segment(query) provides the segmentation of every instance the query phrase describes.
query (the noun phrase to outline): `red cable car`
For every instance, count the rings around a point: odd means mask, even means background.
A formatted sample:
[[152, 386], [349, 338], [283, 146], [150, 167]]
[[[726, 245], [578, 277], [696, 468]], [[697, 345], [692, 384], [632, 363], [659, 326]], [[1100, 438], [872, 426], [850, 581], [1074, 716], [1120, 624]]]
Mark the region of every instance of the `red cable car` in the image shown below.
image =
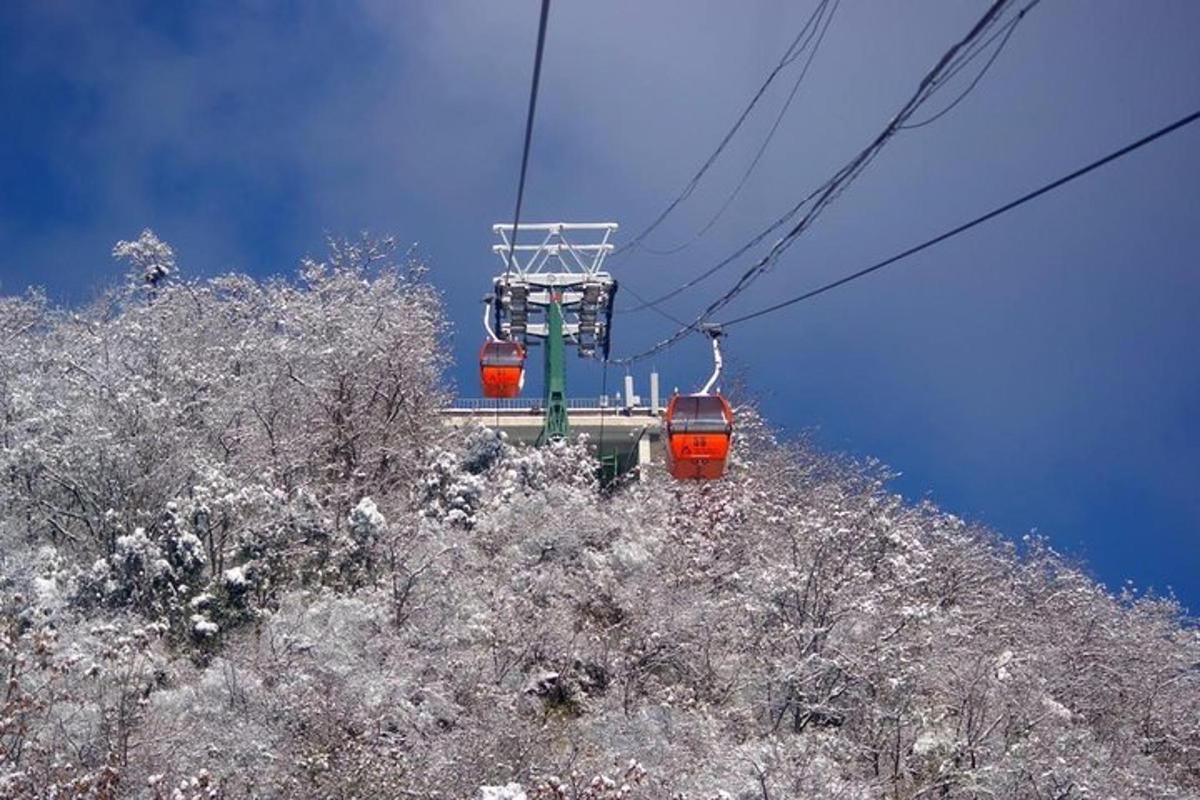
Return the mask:
[[674, 394], [668, 404], [663, 422], [667, 437], [667, 466], [672, 476], [677, 479], [711, 480], [720, 478], [724, 473], [733, 431], [734, 416], [731, 406], [719, 392], [712, 391], [721, 373], [722, 360], [719, 342], [722, 331], [718, 326], [708, 326], [706, 332], [712, 339], [714, 362], [714, 371], [705, 385], [698, 393], [686, 395]]
[[725, 470], [733, 429], [733, 412], [728, 402], [719, 394], [673, 395], [667, 407], [664, 422], [668, 440], [667, 463], [671, 475], [677, 479], [713, 480], [721, 477]]
[[513, 398], [518, 396], [523, 386], [526, 351], [520, 343], [500, 340], [488, 340], [483, 346], [480, 352], [480, 373], [483, 393], [486, 398]]

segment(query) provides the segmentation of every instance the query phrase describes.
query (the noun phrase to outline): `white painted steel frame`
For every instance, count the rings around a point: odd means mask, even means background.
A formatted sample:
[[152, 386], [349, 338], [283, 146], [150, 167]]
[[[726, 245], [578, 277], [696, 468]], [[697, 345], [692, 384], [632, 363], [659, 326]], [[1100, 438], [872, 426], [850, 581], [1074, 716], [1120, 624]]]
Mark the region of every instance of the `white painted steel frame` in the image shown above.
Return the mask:
[[[615, 248], [610, 239], [619, 227], [617, 223], [522, 223], [517, 226], [517, 233], [534, 232], [545, 234], [538, 244], [512, 244], [513, 225], [500, 223], [493, 224], [493, 231], [502, 241], [491, 248], [505, 265], [506, 271], [524, 277], [538, 276], [536, 283], [543, 285], [567, 285], [578, 281], [579, 276], [600, 276], [606, 256]], [[576, 232], [602, 235], [599, 242], [574, 243], [563, 234]], [[543, 278], [562, 273], [573, 277], [545, 284]], [[562, 270], [551, 269], [551, 259], [555, 259]], [[521, 256], [525, 256], [523, 264]]]

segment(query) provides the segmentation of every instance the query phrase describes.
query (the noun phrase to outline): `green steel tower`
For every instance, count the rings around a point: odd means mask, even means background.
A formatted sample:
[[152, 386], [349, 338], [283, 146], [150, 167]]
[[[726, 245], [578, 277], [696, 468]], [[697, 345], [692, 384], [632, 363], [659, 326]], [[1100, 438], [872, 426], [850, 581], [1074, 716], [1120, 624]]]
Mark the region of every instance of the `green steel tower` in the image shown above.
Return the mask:
[[[607, 356], [616, 282], [602, 267], [613, 246], [610, 241], [618, 226], [614, 223], [522, 223], [516, 226], [497, 224], [492, 227], [499, 240], [492, 249], [504, 261], [504, 271], [493, 280], [494, 292], [484, 323], [490, 341], [506, 341], [526, 345], [537, 342], [544, 344], [544, 421], [537, 443], [544, 444], [569, 437], [570, 427], [566, 389], [566, 348], [571, 345], [581, 357]], [[526, 243], [516, 241], [519, 233]]]
[[565, 351], [563, 332], [563, 315], [560, 296], [555, 293], [546, 311], [548, 331], [545, 341], [544, 370], [544, 423], [542, 432], [539, 438], [539, 444], [545, 444], [555, 440], [568, 438], [569, 432], [569, 419], [566, 400]]

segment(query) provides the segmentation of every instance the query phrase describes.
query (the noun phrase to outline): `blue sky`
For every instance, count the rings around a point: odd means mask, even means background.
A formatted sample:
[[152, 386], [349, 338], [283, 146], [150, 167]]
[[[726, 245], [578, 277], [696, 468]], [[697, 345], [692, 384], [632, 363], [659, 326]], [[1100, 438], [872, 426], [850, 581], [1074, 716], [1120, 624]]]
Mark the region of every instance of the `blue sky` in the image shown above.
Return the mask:
[[[455, 322], [456, 379], [470, 395], [480, 298], [495, 269], [489, 226], [511, 215], [538, 3], [263, 2], [248, 3], [5, 3], [0, 12], [0, 292], [41, 284], [60, 303], [81, 302], [118, 277], [110, 246], [149, 225], [177, 248], [183, 270], [197, 276], [237, 268], [257, 275], [292, 274], [300, 257], [321, 252], [323, 237], [369, 230], [419, 244]], [[1171, 586], [1194, 610], [1200, 607], [1200, 369], [1194, 343], [1200, 328], [1200, 129], [1189, 129], [1005, 217], [867, 280], [734, 331], [726, 344], [731, 366], [775, 422], [790, 431], [811, 430], [824, 447], [879, 458], [901, 473], [893, 488], [1017, 536], [1035, 528], [1111, 585]], [[1200, 5], [1190, 1], [1046, 0], [1032, 11], [978, 90], [938, 123], [898, 137], [854, 186], [733, 310], [748, 310], [870, 263], [964, 220], [1200, 107]], [[813, 2], [559, 2], [553, 8], [524, 219], [618, 221], [628, 236], [649, 222], [707, 155], [812, 10]], [[708, 236], [673, 257], [636, 256], [611, 263], [617, 277], [642, 294], [667, 290], [722, 257], [824, 178], [878, 131], [936, 59], [983, 12], [983, 2], [879, 3], [845, 0], [782, 128], [745, 190]], [[685, 240], [709, 218], [751, 158], [791, 82], [786, 76], [700, 189], [650, 240], [661, 248]], [[697, 339], [659, 359], [666, 386], [697, 383], [708, 369], [705, 345]], [[639, 349], [670, 330], [661, 319], [646, 313], [619, 317], [616, 352]], [[724, 274], [667, 305], [677, 315], [691, 314], [733, 278]], [[570, 364], [573, 391], [596, 393], [600, 371], [583, 362]]]

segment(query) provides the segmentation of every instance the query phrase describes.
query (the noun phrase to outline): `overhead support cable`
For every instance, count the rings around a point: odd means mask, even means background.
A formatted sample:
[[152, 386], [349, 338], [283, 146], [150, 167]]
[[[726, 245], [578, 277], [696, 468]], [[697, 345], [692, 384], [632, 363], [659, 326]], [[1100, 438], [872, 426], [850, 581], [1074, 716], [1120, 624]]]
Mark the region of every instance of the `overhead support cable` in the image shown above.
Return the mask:
[[509, 251], [506, 261], [506, 274], [511, 271], [513, 257], [517, 241], [517, 232], [520, 220], [528, 163], [531, 147], [532, 135], [546, 35], [550, 0], [542, 0], [539, 24], [527, 117], [524, 135], [523, 149]]
[[[947, 107], [930, 118], [918, 123], [903, 125], [899, 129], [908, 129], [922, 127], [939, 119], [964, 99], [977, 85], [997, 58], [1018, 24], [1024, 17], [1041, 0], [1030, 0], [1014, 17], [985, 39], [978, 36], [973, 44], [965, 48], [947, 64], [944, 73], [931, 82], [921, 104], [932, 97], [965, 67], [971, 63], [999, 37], [1004, 37], [988, 62], [964, 92]], [[793, 219], [815, 198], [823, 193], [833, 181], [841, 177], [839, 172], [834, 177], [819, 186], [775, 221], [771, 225], [733, 253], [708, 269], [677, 287], [644, 303], [618, 312], [626, 314], [640, 312], [674, 297], [703, 282], [735, 261], [781, 227]], [[981, 36], [999, 17], [995, 17], [978, 31]], [[835, 199], [845, 187], [844, 185], [831, 199]]]
[[713, 301], [689, 323], [645, 350], [614, 361], [623, 364], [630, 364], [655, 354], [696, 330], [749, 286], [778, 259], [813, 222], [860, 174], [938, 87], [948, 71], [956, 66], [960, 58], [967, 54], [984, 33], [1001, 15], [1012, 0], [995, 0], [962, 39], [945, 52], [931, 70], [923, 77], [914, 93], [876, 137], [820, 187], [797, 205], [767, 230], [781, 226], [811, 200], [808, 210], [765, 254], [744, 271], [733, 286]]
[[719, 158], [779, 74], [800, 56], [820, 26], [819, 21], [832, 0], [820, 0], [816, 8], [791, 42], [780, 60], [768, 75], [717, 146], [685, 186], [657, 216], [652, 222], [627, 242], [613, 252], [614, 257], [640, 245], [645, 238], [662, 224], [680, 204], [692, 194], [704, 176]]
[[[815, 37], [815, 41], [803, 66], [766, 136], [735, 186], [717, 210], [695, 234], [679, 244], [670, 248], [653, 248], [643, 242], [631, 242], [628, 246], [635, 246], [642, 251], [661, 256], [671, 255], [681, 252], [694, 244], [707, 234], [728, 209], [744, 187], [758, 165], [782, 124], [806, 77], [841, 0], [832, 0], [832, 2], [820, 4], [809, 22], [817, 21], [807, 39], [800, 45], [792, 59], [798, 57]], [[824, 15], [827, 4], [830, 12]], [[645, 306], [630, 310], [639, 310]]]
[[[689, 246], [707, 233], [724, 214], [745, 186], [774, 138], [798, 93], [815, 58], [841, 0], [833, 0], [829, 13], [824, 22], [806, 61], [766, 136], [738, 182], [717, 211], [693, 238], [684, 246]], [[677, 252], [684, 247], [679, 247], [671, 252]]]
[[677, 325], [683, 326], [689, 323], [672, 314], [659, 306], [661, 300], [653, 301], [648, 300], [641, 295], [626, 286], [626, 291], [640, 303], [634, 310], [649, 309], [665, 319]]
[[824, 189], [827, 184], [822, 184], [791, 209], [788, 214], [779, 218], [768, 227], [735, 251], [708, 269], [672, 290], [650, 300], [642, 300], [632, 289], [628, 292], [639, 300], [641, 304], [632, 308], [620, 310], [620, 313], [630, 314], [649, 309], [660, 313], [659, 305], [672, 298], [697, 285], [732, 263], [761, 243], [790, 220], [792, 216], [806, 205]]
[[944, 108], [923, 121], [911, 123], [902, 126], [903, 130], [917, 129], [933, 123], [951, 111], [970, 95], [986, 75], [1005, 48], [1017, 26], [1029, 10], [1038, 4], [1041, 0], [1030, 0], [1014, 17], [978, 46], [974, 52], [962, 60], [959, 66], [948, 74], [941, 83], [945, 84], [999, 37], [1000, 41], [985, 64], [968, 85], [958, 96]]
[[734, 318], [722, 323], [723, 328], [758, 318], [807, 300], [880, 270], [967, 231], [1071, 182], [1103, 166], [1119, 159], [1168, 135], [1200, 120], [1200, 109], [1065, 176], [1059, 178], [952, 229], [872, 265], [814, 289], [791, 298]]

